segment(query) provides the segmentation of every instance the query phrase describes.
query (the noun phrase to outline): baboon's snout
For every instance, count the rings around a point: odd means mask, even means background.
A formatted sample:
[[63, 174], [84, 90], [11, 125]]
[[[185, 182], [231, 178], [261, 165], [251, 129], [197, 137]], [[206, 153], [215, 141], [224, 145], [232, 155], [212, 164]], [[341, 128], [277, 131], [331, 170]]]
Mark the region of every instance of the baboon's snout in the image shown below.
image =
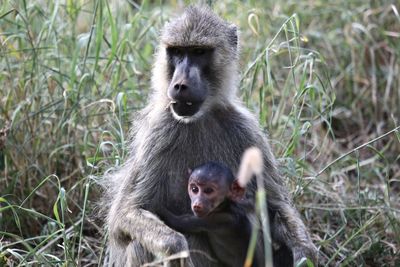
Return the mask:
[[168, 96], [171, 101], [173, 112], [180, 116], [187, 117], [193, 116], [200, 110], [201, 106], [206, 98], [207, 94], [207, 89], [196, 66], [192, 66], [187, 62], [183, 62], [176, 68], [168, 89]]

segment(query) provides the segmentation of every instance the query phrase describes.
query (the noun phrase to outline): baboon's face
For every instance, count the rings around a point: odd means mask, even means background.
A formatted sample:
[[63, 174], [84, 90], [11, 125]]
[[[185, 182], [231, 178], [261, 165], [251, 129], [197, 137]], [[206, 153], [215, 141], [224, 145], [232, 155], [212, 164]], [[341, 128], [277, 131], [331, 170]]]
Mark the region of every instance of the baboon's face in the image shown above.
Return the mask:
[[200, 109], [207, 97], [209, 92], [210, 74], [210, 65], [214, 50], [212, 47], [177, 47], [171, 46], [166, 49], [168, 62], [168, 73], [170, 82], [169, 85], [167, 95], [171, 102], [173, 112], [180, 117], [193, 117]]
[[202, 117], [215, 107], [229, 102], [235, 94], [236, 82], [236, 70], [238, 55], [238, 38], [236, 26], [226, 22], [213, 13], [209, 8], [191, 7], [186, 9], [182, 15], [166, 24], [161, 33], [161, 42], [153, 72], [153, 86], [163, 98], [163, 105], [166, 96], [173, 116], [180, 121], [186, 123], [192, 122]]

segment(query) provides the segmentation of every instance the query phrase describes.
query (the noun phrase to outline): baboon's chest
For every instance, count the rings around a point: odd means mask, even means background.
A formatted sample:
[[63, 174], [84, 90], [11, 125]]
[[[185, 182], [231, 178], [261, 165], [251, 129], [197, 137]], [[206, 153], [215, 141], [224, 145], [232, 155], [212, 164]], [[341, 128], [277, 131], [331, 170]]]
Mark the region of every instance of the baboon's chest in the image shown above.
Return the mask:
[[186, 135], [184, 140], [179, 140], [179, 136], [174, 141], [186, 144], [170, 150], [164, 155], [167, 164], [166, 181], [164, 185], [168, 196], [167, 205], [171, 210], [180, 211], [182, 214], [187, 213], [191, 213], [190, 206], [190, 199], [188, 195], [188, 186], [189, 170], [207, 162], [212, 161], [223, 163], [229, 166], [235, 173], [240, 160], [241, 150], [240, 144], [235, 144], [227, 134], [221, 133], [213, 137], [206, 135], [201, 137], [198, 134]]

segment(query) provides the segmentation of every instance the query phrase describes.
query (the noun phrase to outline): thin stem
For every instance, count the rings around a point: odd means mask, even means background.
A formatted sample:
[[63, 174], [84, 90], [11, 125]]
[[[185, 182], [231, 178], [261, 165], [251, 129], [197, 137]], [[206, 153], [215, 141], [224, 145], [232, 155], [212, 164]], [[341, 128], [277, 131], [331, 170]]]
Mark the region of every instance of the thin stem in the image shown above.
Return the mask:
[[314, 177], [315, 178], [322, 174], [326, 170], [337, 162], [349, 155], [359, 150], [364, 147], [369, 145], [399, 130], [400, 130], [400, 126], [399, 126], [395, 128], [386, 133], [375, 138], [353, 149], [347, 152], [334, 160], [327, 165], [317, 173]]

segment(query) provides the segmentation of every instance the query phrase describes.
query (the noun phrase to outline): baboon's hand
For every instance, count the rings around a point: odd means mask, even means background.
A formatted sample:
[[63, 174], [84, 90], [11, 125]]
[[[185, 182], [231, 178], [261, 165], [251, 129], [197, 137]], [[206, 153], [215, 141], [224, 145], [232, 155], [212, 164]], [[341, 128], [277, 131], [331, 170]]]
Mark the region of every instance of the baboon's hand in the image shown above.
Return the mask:
[[[150, 212], [141, 209], [142, 215], [150, 219], [152, 218], [155, 219], [151, 222], [157, 226], [154, 228], [159, 230], [155, 232], [149, 231], [148, 230], [148, 234], [152, 236], [156, 242], [151, 244], [149, 239], [142, 240], [149, 244], [153, 247], [148, 247], [149, 251], [151, 251], [161, 259], [165, 260], [166, 266], [172, 267], [193, 266], [190, 257], [180, 258], [180, 255], [175, 255], [179, 253], [184, 251], [188, 252], [189, 248], [188, 243], [184, 235], [172, 229], [159, 220], [157, 216]], [[174, 258], [174, 255], [178, 258], [174, 259], [168, 259], [169, 257]]]
[[153, 213], [143, 209], [132, 209], [124, 216], [120, 215], [115, 217], [113, 226], [110, 230], [110, 236], [111, 240], [116, 242], [123, 246], [127, 246], [126, 241], [132, 241], [134, 240], [138, 242], [150, 252], [155, 255], [162, 256], [169, 256], [183, 251], [188, 250], [188, 244], [185, 237], [180, 233], [167, 226]]
[[317, 259], [318, 251], [316, 247], [313, 243], [309, 243], [308, 246], [296, 247], [294, 247], [292, 252], [293, 252], [294, 265], [295, 265], [303, 258], [307, 258], [313, 262], [315, 266], [319, 266], [318, 265]]
[[173, 255], [180, 252], [187, 251], [189, 250], [188, 244], [186, 238], [181, 233], [177, 232], [173, 231], [175, 232], [171, 232], [171, 234], [165, 238], [160, 238], [159, 242], [159, 250], [163, 252], [165, 256], [168, 256]]

